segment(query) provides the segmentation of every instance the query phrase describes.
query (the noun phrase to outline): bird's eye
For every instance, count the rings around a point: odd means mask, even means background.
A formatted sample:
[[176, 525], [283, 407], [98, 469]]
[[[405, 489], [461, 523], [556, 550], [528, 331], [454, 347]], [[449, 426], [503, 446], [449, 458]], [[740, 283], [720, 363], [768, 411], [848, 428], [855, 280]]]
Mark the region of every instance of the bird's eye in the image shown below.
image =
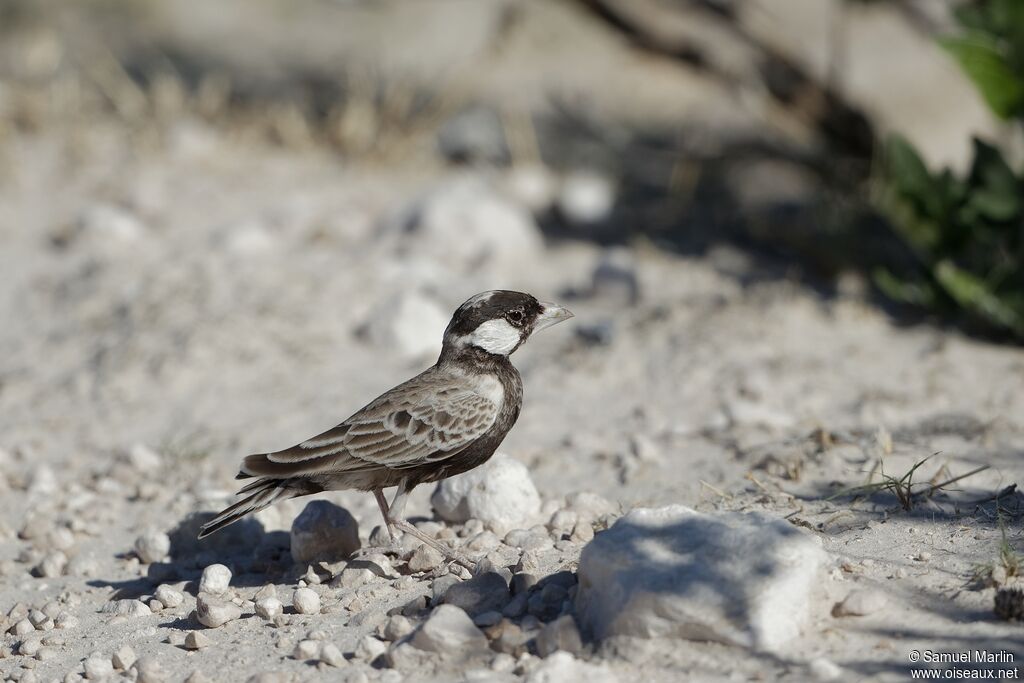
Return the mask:
[[522, 324], [524, 316], [523, 312], [517, 309], [508, 312], [506, 316], [507, 320], [514, 325], [518, 326], [518, 325]]

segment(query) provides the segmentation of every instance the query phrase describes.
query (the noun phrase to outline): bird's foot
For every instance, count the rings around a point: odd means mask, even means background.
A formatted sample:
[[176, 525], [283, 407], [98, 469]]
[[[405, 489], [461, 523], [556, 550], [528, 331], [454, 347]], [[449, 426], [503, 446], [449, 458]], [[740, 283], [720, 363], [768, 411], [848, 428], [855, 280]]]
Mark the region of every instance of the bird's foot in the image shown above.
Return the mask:
[[446, 560], [444, 567], [447, 568], [450, 564], [455, 563], [466, 569], [472, 574], [475, 570], [476, 564], [448, 545], [436, 539], [432, 538], [409, 523], [403, 520], [393, 520], [394, 526], [405, 533], [409, 534], [428, 546], [440, 553]]

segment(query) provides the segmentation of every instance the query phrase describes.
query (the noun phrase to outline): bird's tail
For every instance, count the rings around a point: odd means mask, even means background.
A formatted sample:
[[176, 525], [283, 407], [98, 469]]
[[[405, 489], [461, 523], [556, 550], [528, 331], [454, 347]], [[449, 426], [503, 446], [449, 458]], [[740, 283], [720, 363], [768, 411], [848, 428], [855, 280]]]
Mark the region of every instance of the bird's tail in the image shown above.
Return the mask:
[[260, 478], [248, 484], [238, 491], [239, 495], [248, 493], [249, 495], [228, 507], [211, 520], [202, 526], [198, 538], [202, 539], [239, 520], [248, 515], [259, 511], [279, 501], [323, 491], [322, 487], [306, 478], [291, 477], [293, 478]]

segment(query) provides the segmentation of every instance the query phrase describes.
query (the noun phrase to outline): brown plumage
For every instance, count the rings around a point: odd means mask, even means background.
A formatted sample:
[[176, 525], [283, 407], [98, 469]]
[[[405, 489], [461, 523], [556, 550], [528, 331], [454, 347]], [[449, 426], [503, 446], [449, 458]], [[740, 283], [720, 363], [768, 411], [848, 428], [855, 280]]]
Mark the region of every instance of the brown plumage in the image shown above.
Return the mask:
[[[200, 538], [280, 500], [329, 490], [356, 489], [374, 492], [390, 534], [396, 526], [453, 557], [451, 552], [401, 519], [406, 495], [418, 484], [436, 481], [475, 468], [490, 458], [519, 417], [522, 401], [522, 381], [508, 357], [534, 332], [573, 316], [563, 307], [539, 302], [529, 294], [502, 290], [480, 293], [459, 306], [445, 332], [440, 357], [434, 366], [385, 393], [334, 428], [288, 449], [245, 457], [237, 479], [256, 478], [238, 492], [247, 495], [201, 528]], [[381, 489], [394, 486], [398, 489], [390, 507], [385, 501]]]

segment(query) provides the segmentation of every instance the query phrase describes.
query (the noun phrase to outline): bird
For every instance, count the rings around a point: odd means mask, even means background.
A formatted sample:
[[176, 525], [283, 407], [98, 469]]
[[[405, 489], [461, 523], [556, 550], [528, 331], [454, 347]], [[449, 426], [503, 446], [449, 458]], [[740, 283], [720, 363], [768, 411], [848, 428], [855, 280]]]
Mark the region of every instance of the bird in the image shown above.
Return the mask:
[[[409, 494], [417, 485], [439, 481], [483, 465], [494, 453], [519, 418], [523, 396], [522, 378], [508, 357], [536, 332], [574, 317], [566, 307], [540, 301], [528, 293], [506, 290], [491, 290], [474, 295], [457, 308], [444, 332], [440, 355], [433, 366], [383, 394], [334, 427], [288, 449], [245, 456], [235, 479], [254, 479], [237, 492], [245, 497], [229, 506], [200, 528], [201, 539], [247, 516], [283, 500], [328, 491], [354, 489], [373, 492], [393, 545], [397, 529], [436, 549], [448, 559], [474, 569], [463, 556], [411, 525], [402, 514]], [[389, 506], [382, 489], [397, 488]]]

